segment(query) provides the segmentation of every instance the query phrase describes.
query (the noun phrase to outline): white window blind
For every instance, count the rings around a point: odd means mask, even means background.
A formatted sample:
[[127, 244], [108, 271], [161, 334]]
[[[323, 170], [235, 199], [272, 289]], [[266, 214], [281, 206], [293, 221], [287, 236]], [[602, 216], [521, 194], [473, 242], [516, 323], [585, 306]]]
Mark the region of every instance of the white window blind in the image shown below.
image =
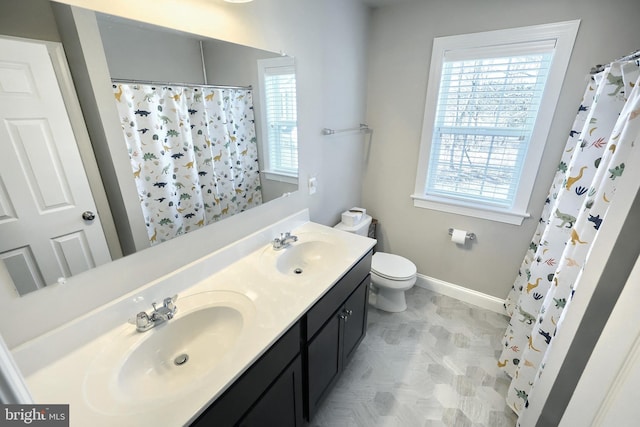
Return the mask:
[[527, 211], [567, 67], [580, 21], [576, 20], [469, 34], [440, 37], [434, 39], [425, 104], [425, 109], [413, 200], [416, 207], [519, 225], [530, 215]]
[[298, 169], [297, 116], [295, 67], [291, 66], [268, 66], [263, 69], [264, 94], [266, 126], [267, 149], [268, 163], [267, 168], [269, 172], [297, 177]]
[[525, 158], [540, 106], [555, 46], [555, 40], [532, 43], [520, 43], [471, 49], [446, 51], [444, 56], [432, 138], [432, 143], [425, 191], [427, 195], [440, 196], [474, 202], [490, 206], [511, 208], [516, 196]]

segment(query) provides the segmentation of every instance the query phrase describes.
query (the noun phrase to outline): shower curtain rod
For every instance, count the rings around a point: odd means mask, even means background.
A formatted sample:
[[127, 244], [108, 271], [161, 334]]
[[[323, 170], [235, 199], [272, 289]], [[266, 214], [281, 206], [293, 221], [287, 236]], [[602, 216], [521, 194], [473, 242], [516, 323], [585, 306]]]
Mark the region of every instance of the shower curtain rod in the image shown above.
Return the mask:
[[[640, 50], [636, 50], [630, 54], [617, 59], [612, 62], [621, 62], [635, 60], [640, 59]], [[596, 74], [604, 70], [606, 66], [610, 65], [608, 64], [598, 64], [593, 67], [592, 68], [590, 72], [592, 74]]]
[[640, 50], [637, 50], [632, 53], [617, 60], [620, 61], [628, 61], [640, 58]]
[[252, 85], [246, 86], [219, 85], [205, 84], [187, 83], [177, 82], [165, 82], [145, 80], [121, 79], [117, 78], [113, 78], [111, 82], [118, 83], [143, 84], [147, 85], [166, 86], [200, 87], [219, 89], [237, 89], [252, 90]]

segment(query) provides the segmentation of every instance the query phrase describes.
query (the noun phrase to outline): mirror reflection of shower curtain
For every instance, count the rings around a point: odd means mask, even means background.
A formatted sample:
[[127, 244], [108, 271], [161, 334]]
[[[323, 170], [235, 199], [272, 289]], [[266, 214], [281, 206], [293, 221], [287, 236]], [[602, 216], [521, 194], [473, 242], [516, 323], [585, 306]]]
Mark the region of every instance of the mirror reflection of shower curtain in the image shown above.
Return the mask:
[[114, 83], [113, 89], [150, 241], [152, 245], [164, 241], [261, 204], [262, 200], [252, 95], [251, 89], [164, 86], [133, 83]]

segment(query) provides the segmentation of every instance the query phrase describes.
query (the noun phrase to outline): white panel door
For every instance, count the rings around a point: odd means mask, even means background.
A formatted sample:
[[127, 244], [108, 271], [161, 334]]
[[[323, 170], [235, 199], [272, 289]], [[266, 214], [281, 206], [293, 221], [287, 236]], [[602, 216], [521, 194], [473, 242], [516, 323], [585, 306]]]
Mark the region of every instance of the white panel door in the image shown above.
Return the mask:
[[[0, 38], [0, 258], [4, 260], [20, 294], [57, 282], [59, 277], [68, 277], [109, 261], [110, 256], [103, 232], [56, 77], [46, 46], [36, 42]], [[94, 213], [95, 219], [82, 219], [85, 211]]]

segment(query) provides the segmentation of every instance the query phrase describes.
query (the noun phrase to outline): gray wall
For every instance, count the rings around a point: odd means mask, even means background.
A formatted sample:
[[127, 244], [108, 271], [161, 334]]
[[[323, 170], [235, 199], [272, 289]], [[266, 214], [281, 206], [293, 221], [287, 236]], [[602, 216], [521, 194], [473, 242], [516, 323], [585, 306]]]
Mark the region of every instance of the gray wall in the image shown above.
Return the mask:
[[28, 1], [20, 0], [2, 0], [0, 4], [0, 34], [33, 39], [60, 42], [60, 38], [49, 0], [32, 0]]
[[210, 84], [227, 85], [246, 85], [258, 86], [258, 75], [257, 60], [262, 59], [277, 57], [278, 53], [259, 50], [240, 45], [232, 44], [216, 40], [207, 40], [203, 46], [207, 77]]
[[[599, 1], [593, 0], [544, 0], [535, 2], [520, 0], [496, 0], [479, 2], [475, 0], [415, 1], [374, 10], [370, 29], [367, 119], [376, 132], [364, 176], [363, 203], [380, 222], [379, 241], [382, 249], [408, 257], [416, 263], [419, 273], [501, 298], [507, 297], [535, 227], [585, 86], [587, 73], [593, 65], [610, 61], [640, 47], [637, 30], [640, 13], [640, 2], [636, 0]], [[520, 227], [414, 207], [410, 196], [414, 188], [432, 44], [435, 37], [555, 22], [575, 19], [582, 20], [548, 142], [537, 177], [529, 208], [531, 215]], [[477, 242], [463, 249], [450, 242], [447, 232], [449, 227], [464, 229], [477, 233]]]
[[154, 27], [132, 21], [124, 22], [102, 14], [95, 14], [98, 24], [111, 77], [116, 78], [173, 82], [203, 83], [200, 49], [198, 41], [194, 38], [185, 36], [177, 32], [165, 32], [157, 31]]

